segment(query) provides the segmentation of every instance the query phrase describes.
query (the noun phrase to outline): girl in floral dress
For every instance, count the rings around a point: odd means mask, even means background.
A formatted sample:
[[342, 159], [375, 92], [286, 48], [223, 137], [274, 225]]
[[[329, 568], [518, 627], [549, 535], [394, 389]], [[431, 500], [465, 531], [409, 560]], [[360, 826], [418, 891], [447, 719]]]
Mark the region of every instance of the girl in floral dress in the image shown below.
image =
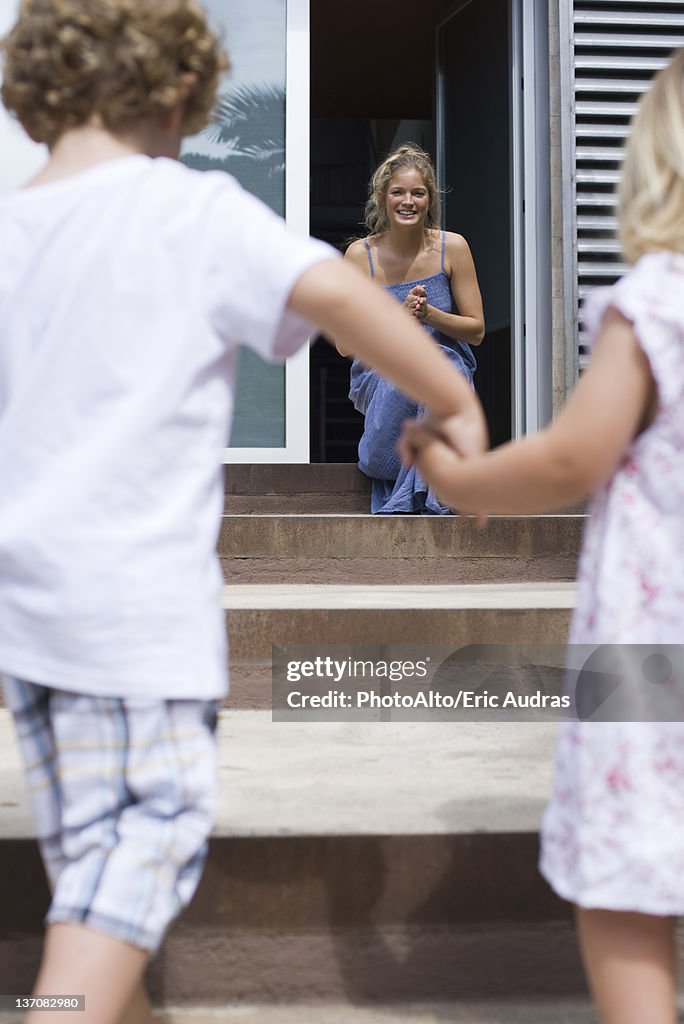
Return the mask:
[[[577, 606], [569, 643], [641, 654], [642, 692], [649, 690], [647, 662], [657, 644], [672, 656], [675, 682], [684, 683], [684, 493], [684, 49], [656, 79], [640, 105], [627, 148], [619, 206], [620, 237], [631, 269], [616, 285], [595, 291], [583, 312], [593, 347], [592, 361], [558, 420], [540, 433], [477, 458], [462, 460], [423, 423], [409, 424], [402, 439], [402, 456], [416, 467], [442, 500], [466, 512], [522, 514], [553, 510], [594, 492], [580, 563]], [[676, 1020], [674, 916], [684, 914], [684, 721], [646, 721], [563, 722], [559, 737], [553, 795], [543, 821], [541, 870], [557, 892], [576, 905], [579, 936], [589, 981], [603, 1024], [673, 1024]]]

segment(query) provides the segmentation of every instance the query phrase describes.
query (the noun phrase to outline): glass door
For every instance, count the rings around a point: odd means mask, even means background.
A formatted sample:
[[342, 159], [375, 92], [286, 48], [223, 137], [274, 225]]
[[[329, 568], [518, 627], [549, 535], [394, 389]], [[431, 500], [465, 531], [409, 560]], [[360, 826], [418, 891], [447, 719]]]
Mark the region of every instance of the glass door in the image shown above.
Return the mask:
[[[292, 228], [308, 235], [309, 225], [309, 0], [205, 0], [212, 22], [222, 31], [234, 68], [223, 85], [216, 116], [206, 130], [183, 143], [183, 161], [196, 169], [225, 169], [288, 221]], [[285, 367], [269, 366], [249, 351], [241, 351], [235, 416], [231, 439], [226, 439], [225, 462], [309, 462], [309, 360], [306, 348], [290, 360]], [[0, 105], [0, 190], [13, 189], [32, 176], [46, 160], [46, 149], [31, 142]], [[0, 6], [0, 34], [8, 31], [16, 19], [20, 0], [5, 0]]]
[[[246, 189], [259, 197], [301, 233], [309, 232], [309, 0], [228, 0], [204, 0], [213, 22], [222, 30], [233, 68], [223, 84], [216, 113], [209, 127], [183, 144], [183, 162], [197, 169], [222, 169], [234, 175]], [[285, 367], [269, 365], [249, 350], [240, 351], [238, 381], [233, 429], [224, 454], [225, 463], [309, 462], [309, 362], [306, 348], [290, 360]]]

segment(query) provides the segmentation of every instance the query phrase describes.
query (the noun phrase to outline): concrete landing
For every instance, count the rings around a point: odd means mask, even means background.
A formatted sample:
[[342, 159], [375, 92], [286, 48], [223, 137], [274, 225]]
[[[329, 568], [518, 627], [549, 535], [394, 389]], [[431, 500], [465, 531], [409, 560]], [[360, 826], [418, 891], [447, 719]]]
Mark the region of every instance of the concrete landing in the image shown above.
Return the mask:
[[[459, 1002], [424, 1005], [403, 1004], [370, 1006], [352, 1006], [344, 1004], [315, 1003], [290, 1006], [230, 1005], [216, 1007], [170, 1008], [155, 1013], [156, 1024], [262, 1024], [596, 1024], [597, 1018], [589, 999], [573, 999], [562, 998], [550, 1000], [524, 1000]], [[19, 1024], [21, 1017], [0, 1013], [0, 1024]], [[680, 1009], [679, 1021], [684, 1021], [684, 1012]]]
[[[448, 1024], [551, 1024], [595, 1024], [596, 1019], [588, 999], [559, 999], [555, 1000], [516, 1000], [492, 1002], [488, 1000], [472, 1003], [443, 1003], [428, 1005], [399, 1004], [395, 1005], [362, 1006], [322, 1003], [302, 1004], [291, 1006], [229, 1005], [212, 1008], [171, 1008], [155, 1013], [156, 1024]], [[19, 1024], [21, 1017], [0, 1013], [0, 1024]]]
[[583, 1000], [525, 1001], [512, 1000], [508, 1002], [445, 1003], [426, 1006], [406, 1004], [391, 1006], [366, 1007], [322, 1004], [310, 1006], [304, 1005], [292, 1007], [223, 1007], [212, 1011], [200, 1010], [186, 1012], [168, 1011], [166, 1015], [159, 1018], [161, 1024], [216, 1024], [220, 1021], [230, 1024], [448, 1024], [549, 1024], [593, 1024], [596, 1020], [588, 1000]]
[[[448, 1024], [560, 1024], [595, 1024], [596, 1019], [588, 1000], [557, 1000], [531, 1004], [527, 1002], [512, 1001], [508, 1003], [442, 1004], [427, 1006], [398, 1005], [394, 1006], [362, 1007], [343, 1005], [320, 1004], [285, 1007], [271, 1007], [248, 1005], [211, 1008], [171, 1009], [155, 1014], [157, 1024], [262, 1024]], [[0, 1013], [0, 1024], [19, 1024], [20, 1017]]]
[[[219, 764], [221, 792], [215, 835], [221, 837], [294, 836], [406, 836], [536, 832], [551, 783], [555, 726], [533, 723], [273, 723], [268, 711], [223, 711], [219, 723]], [[9, 711], [0, 711], [0, 840], [28, 838], [35, 833], [25, 797], [22, 772]]]

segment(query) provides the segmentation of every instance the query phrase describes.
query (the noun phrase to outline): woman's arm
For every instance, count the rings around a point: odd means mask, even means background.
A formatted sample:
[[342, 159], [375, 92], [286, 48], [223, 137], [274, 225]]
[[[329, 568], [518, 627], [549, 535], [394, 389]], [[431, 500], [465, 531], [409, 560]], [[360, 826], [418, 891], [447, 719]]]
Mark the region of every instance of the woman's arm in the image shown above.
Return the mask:
[[449, 232], [446, 235], [446, 254], [445, 267], [450, 275], [451, 289], [459, 314], [449, 313], [427, 304], [423, 320], [428, 324], [451, 338], [466, 342], [472, 345], [479, 345], [484, 337], [485, 330], [483, 306], [474, 263], [470, 249], [465, 239], [460, 235]]
[[374, 284], [349, 261], [330, 260], [319, 263], [306, 270], [295, 284], [288, 302], [288, 308], [319, 326], [326, 335], [336, 338], [339, 350], [352, 353], [392, 382], [405, 394], [420, 403], [425, 403], [437, 417], [461, 416], [467, 420], [471, 432], [466, 450], [485, 451], [487, 446], [487, 430], [480, 404], [468, 383], [413, 317], [408, 316], [400, 304]]
[[[370, 267], [365, 246], [362, 240], [358, 239], [351, 243], [345, 252], [344, 259], [354, 266], [367, 277], [371, 280]], [[346, 348], [339, 338], [336, 338], [334, 342], [336, 348], [339, 354], [346, 357], [352, 355], [353, 350]]]
[[542, 432], [472, 460], [464, 460], [440, 440], [433, 440], [419, 422], [406, 428], [402, 442], [402, 453], [407, 461], [412, 461], [442, 500], [464, 512], [483, 514], [533, 514], [561, 508], [595, 490], [613, 474], [635, 436], [650, 422], [657, 407], [657, 391], [647, 358], [635, 338], [631, 323], [611, 308], [607, 314], [589, 366], [557, 420]]

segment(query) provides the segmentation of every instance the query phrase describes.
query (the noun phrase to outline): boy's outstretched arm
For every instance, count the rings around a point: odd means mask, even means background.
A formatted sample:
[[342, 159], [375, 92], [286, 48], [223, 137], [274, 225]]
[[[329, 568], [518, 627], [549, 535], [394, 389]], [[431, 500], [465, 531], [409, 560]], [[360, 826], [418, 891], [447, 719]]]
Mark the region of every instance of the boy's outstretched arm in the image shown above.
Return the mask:
[[288, 304], [289, 309], [319, 326], [324, 333], [335, 338], [338, 344], [394, 383], [403, 393], [429, 408], [434, 431], [464, 454], [484, 452], [488, 444], [486, 422], [478, 399], [466, 381], [418, 324], [400, 305], [349, 263], [332, 260], [318, 263], [304, 272], [293, 288]]
[[466, 513], [487, 514], [528, 514], [561, 508], [595, 490], [612, 475], [636, 435], [652, 420], [658, 397], [647, 358], [637, 342], [631, 323], [611, 308], [607, 314], [589, 366], [558, 419], [542, 432], [472, 460], [463, 460], [419, 423], [407, 425], [400, 447], [406, 461], [413, 461], [440, 499]]

